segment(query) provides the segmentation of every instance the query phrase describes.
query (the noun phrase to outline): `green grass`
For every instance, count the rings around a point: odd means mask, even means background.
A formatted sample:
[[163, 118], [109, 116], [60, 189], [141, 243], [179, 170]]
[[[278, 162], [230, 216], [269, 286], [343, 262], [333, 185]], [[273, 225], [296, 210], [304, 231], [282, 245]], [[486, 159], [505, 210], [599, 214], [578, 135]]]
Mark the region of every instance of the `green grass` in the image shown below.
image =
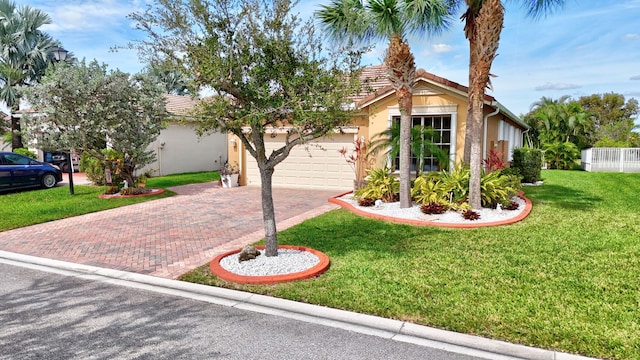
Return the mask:
[[284, 298], [391, 318], [533, 346], [603, 358], [640, 359], [640, 234], [640, 174], [589, 173], [574, 171], [544, 171], [544, 186], [524, 188], [534, 206], [530, 215], [520, 223], [501, 227], [457, 230], [392, 224], [356, 216], [344, 210], [336, 210], [279, 233], [279, 243], [312, 247], [325, 253], [332, 259], [329, 271], [316, 279], [265, 286], [241, 286], [225, 282], [210, 274], [206, 265], [182, 276], [183, 280], [245, 290]]
[[[45, 222], [89, 213], [152, 200], [175, 195], [170, 191], [166, 190], [163, 194], [157, 196], [117, 199], [100, 199], [99, 195], [104, 192], [105, 187], [76, 185], [74, 189], [75, 195], [70, 195], [68, 186], [45, 189], [28, 190], [9, 193], [0, 193], [0, 231], [12, 229]], [[181, 185], [211, 181], [219, 179], [219, 174], [215, 172], [201, 172], [197, 173], [188, 173], [152, 178], [148, 179], [147, 188], [164, 188]]]

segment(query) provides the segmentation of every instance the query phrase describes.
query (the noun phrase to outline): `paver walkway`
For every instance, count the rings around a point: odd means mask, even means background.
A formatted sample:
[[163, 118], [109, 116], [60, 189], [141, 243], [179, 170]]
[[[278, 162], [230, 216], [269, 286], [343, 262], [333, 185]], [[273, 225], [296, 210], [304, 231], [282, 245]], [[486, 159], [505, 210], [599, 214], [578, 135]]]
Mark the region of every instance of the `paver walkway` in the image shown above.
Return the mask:
[[[175, 196], [8, 231], [0, 232], [0, 249], [18, 253], [169, 278], [175, 278], [191, 269], [204, 264], [220, 253], [242, 247], [264, 237], [260, 193], [260, 188], [254, 187], [219, 188], [213, 182], [175, 187], [170, 189], [179, 194]], [[328, 203], [328, 198], [337, 194], [333, 191], [277, 189], [273, 190], [278, 230], [283, 230], [302, 221], [338, 207]]]

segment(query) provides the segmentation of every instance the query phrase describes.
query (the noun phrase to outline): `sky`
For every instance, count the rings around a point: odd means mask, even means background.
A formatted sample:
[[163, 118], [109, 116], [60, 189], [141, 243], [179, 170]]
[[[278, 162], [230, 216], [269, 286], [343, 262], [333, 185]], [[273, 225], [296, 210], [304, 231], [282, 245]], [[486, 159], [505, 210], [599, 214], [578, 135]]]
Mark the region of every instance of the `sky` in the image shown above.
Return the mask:
[[[603, 1], [599, 0], [566, 0], [565, 5], [552, 13], [537, 19], [530, 18], [520, 5], [526, 1], [503, 1], [507, 9], [497, 57], [494, 61], [491, 73], [497, 76], [492, 79], [493, 89], [487, 92], [516, 115], [526, 114], [533, 103], [544, 97], [557, 99], [565, 94], [577, 99], [581, 96], [614, 92], [623, 94], [626, 99], [634, 97], [640, 101], [640, 28], [637, 23], [640, 16], [640, 0]], [[133, 40], [144, 38], [145, 34], [135, 29], [135, 25], [126, 15], [143, 10], [149, 0], [16, 0], [17, 5], [27, 5], [42, 10], [51, 16], [53, 22], [41, 28], [61, 42], [64, 48], [74, 53], [77, 58], [95, 59], [111, 68], [131, 73], [139, 72], [144, 67], [133, 50], [111, 51], [113, 47], [124, 46]], [[465, 38], [459, 10], [448, 31], [432, 36], [410, 36], [408, 40], [416, 59], [417, 67], [466, 86], [468, 82], [468, 42]], [[311, 17], [321, 4], [328, 4], [330, 0], [301, 0], [296, 9], [304, 19]], [[362, 60], [365, 65], [382, 64], [387, 43], [381, 40]]]

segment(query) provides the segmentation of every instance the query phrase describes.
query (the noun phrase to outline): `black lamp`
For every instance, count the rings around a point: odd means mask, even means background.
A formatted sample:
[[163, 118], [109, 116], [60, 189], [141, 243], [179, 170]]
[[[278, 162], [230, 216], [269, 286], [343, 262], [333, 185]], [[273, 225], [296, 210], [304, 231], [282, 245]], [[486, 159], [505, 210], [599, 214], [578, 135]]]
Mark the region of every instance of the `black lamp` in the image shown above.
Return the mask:
[[[64, 62], [67, 57], [68, 51], [61, 47], [57, 47], [50, 50], [56, 62]], [[73, 162], [71, 158], [71, 148], [67, 157], [67, 161], [69, 172], [69, 184], [70, 194], [72, 195], [74, 194], [73, 173], [74, 171], [73, 166]]]

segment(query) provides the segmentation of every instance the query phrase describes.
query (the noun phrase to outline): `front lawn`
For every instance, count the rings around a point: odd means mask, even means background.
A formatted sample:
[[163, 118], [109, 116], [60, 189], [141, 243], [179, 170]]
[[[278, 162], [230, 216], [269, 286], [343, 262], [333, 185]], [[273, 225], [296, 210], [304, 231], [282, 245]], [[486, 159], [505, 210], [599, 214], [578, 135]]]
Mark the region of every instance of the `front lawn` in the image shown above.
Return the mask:
[[[51, 189], [40, 189], [19, 191], [10, 193], [0, 193], [0, 231], [12, 229], [45, 222], [94, 212], [157, 199], [174, 195], [171, 191], [166, 191], [161, 195], [133, 198], [109, 199], [101, 199], [97, 197], [104, 192], [105, 187], [76, 185], [74, 189], [75, 195], [70, 195], [68, 186], [61, 186]], [[164, 188], [181, 185], [219, 180], [219, 172], [198, 172], [172, 175], [160, 177], [149, 178], [147, 184], [148, 188]]]
[[503, 227], [457, 230], [392, 224], [360, 217], [343, 210], [336, 210], [279, 233], [279, 244], [307, 246], [322, 251], [331, 258], [331, 268], [317, 279], [266, 286], [241, 286], [227, 283], [210, 274], [205, 266], [182, 276], [183, 280], [239, 289], [300, 301], [391, 318], [528, 345], [597, 357], [624, 359], [640, 359], [640, 234], [640, 174], [590, 173], [575, 171], [543, 171], [544, 186], [525, 188], [526, 196], [534, 202], [531, 214], [523, 222]]

